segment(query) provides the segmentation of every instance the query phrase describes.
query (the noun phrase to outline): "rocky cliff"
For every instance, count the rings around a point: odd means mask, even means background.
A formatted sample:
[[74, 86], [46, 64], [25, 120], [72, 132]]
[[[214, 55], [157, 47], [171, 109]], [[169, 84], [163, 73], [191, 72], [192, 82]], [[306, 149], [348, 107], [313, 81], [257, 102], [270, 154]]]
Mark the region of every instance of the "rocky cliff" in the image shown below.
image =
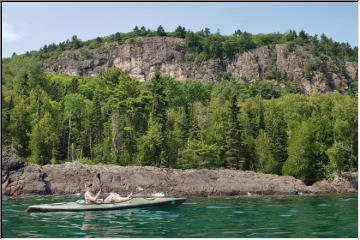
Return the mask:
[[152, 167], [124, 167], [112, 165], [85, 165], [78, 163], [70, 163], [40, 166], [26, 163], [25, 160], [3, 152], [2, 157], [2, 194], [13, 196], [25, 194], [71, 194], [83, 192], [84, 179], [92, 180], [97, 187], [96, 173], [101, 173], [104, 192], [117, 192], [123, 195], [133, 192], [137, 195], [150, 195], [161, 191], [167, 196], [180, 196], [184, 197], [195, 196], [218, 196], [241, 195], [283, 195], [307, 193], [322, 193], [337, 192], [344, 193], [357, 192], [357, 173], [345, 175], [337, 178], [332, 182], [321, 182], [315, 187], [308, 187], [301, 181], [292, 177], [257, 173], [249, 171], [221, 170], [190, 170], [164, 169]]
[[[198, 63], [186, 61], [186, 56], [189, 52], [182, 47], [185, 39], [166, 37], [140, 37], [127, 40], [124, 44], [108, 43], [99, 48], [90, 50], [83, 49], [72, 51], [65, 51], [55, 59], [48, 59], [43, 64], [44, 71], [49, 73], [85, 76], [95, 76], [112, 67], [117, 67], [128, 72], [133, 77], [141, 81], [145, 81], [151, 78], [158, 66], [162, 74], [168, 74], [178, 80], [183, 80], [191, 78], [201, 81], [218, 81], [222, 72], [230, 72], [234, 78], [244, 82], [251, 82], [257, 77], [264, 77], [267, 72], [274, 70], [284, 73], [301, 87], [303, 91], [307, 94], [337, 90], [341, 92], [347, 90], [351, 82], [357, 79], [357, 62], [348, 62], [337, 59], [321, 59], [307, 52], [304, 47], [291, 48], [286, 44], [278, 44], [273, 47], [261, 47], [236, 56], [230, 59], [212, 59]], [[321, 63], [321, 71], [310, 68], [311, 72], [305, 73], [306, 65], [310, 62]], [[284, 86], [283, 82], [273, 81], [276, 85]]]

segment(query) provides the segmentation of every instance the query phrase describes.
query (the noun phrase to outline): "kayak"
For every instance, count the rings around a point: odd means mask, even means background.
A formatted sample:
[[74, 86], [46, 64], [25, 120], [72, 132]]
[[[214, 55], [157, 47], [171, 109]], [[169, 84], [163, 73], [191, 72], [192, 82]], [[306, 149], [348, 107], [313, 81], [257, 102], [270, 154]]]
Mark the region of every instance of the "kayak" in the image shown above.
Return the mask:
[[177, 206], [186, 201], [186, 198], [134, 198], [127, 201], [119, 203], [102, 203], [90, 204], [75, 202], [66, 202], [46, 204], [34, 205], [28, 207], [27, 212], [46, 211], [85, 211], [108, 210], [121, 209], [142, 207], [159, 206]]

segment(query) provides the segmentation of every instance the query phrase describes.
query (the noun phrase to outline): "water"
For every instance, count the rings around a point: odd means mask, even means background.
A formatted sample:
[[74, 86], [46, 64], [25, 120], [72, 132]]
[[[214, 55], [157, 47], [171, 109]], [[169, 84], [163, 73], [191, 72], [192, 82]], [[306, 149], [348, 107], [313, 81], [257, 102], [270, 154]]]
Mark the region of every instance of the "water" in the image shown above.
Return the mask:
[[28, 205], [55, 202], [74, 201], [80, 198], [75, 195], [64, 195], [62, 196], [37, 196], [9, 197], [3, 198], [2, 217], [3, 237], [19, 238], [28, 237], [55, 238], [100, 237], [109, 238], [144, 237], [167, 238], [180, 237], [195, 238], [199, 237], [204, 238], [214, 237], [219, 238], [263, 238], [282, 238], [293, 237], [302, 238], [306, 237], [317, 238], [329, 237], [356, 238], [358, 234], [358, 195], [295, 196], [281, 197], [240, 197], [218, 198], [198, 198], [188, 199], [184, 204], [174, 208], [169, 207], [165, 208], [157, 207], [108, 211], [33, 213], [22, 213], [17, 211], [26, 209]]

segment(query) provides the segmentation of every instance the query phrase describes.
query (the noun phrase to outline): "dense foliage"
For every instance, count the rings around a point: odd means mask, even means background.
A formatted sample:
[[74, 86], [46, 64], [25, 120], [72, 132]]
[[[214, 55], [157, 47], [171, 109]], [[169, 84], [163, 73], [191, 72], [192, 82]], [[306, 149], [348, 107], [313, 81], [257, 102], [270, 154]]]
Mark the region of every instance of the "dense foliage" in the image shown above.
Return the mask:
[[35, 57], [39, 59], [44, 59], [52, 57], [56, 57], [66, 50], [71, 50], [80, 49], [81, 54], [85, 57], [90, 54], [89, 50], [97, 48], [101, 46], [105, 43], [114, 42], [121, 44], [130, 38], [135, 43], [134, 37], [145, 37], [164, 36], [181, 38], [185, 38], [185, 44], [181, 44], [175, 47], [179, 50], [183, 49], [189, 52], [186, 57], [188, 61], [200, 62], [212, 58], [230, 58], [237, 54], [262, 46], [273, 46], [276, 44], [285, 43], [289, 44], [288, 50], [293, 51], [295, 46], [304, 46], [308, 51], [322, 59], [330, 57], [337, 57], [346, 60], [353, 61], [357, 61], [357, 47], [352, 48], [348, 43], [341, 43], [334, 41], [323, 34], [319, 38], [317, 35], [311, 36], [303, 31], [297, 32], [293, 30], [283, 33], [258, 34], [254, 35], [241, 30], [237, 30], [230, 36], [221, 35], [218, 30], [216, 33], [211, 33], [210, 29], [206, 28], [198, 32], [193, 32], [181, 26], [177, 27], [174, 32], [166, 32], [164, 28], [160, 25], [155, 31], [141, 27], [136, 26], [132, 32], [124, 33], [118, 32], [109, 36], [103, 37], [99, 37], [86, 41], [82, 41], [75, 35], [63, 42], [57, 44], [53, 43], [42, 47], [39, 51], [35, 51], [27, 52], [25, 55], [29, 57]]
[[2, 144], [5, 149], [16, 152], [30, 161], [38, 164], [59, 163], [67, 161], [79, 161], [90, 164], [109, 163], [124, 165], [146, 165], [177, 168], [223, 168], [253, 170], [258, 172], [291, 175], [310, 183], [331, 176], [336, 172], [357, 170], [357, 87], [347, 94], [331, 93], [308, 96], [297, 94], [290, 94], [266, 81], [258, 81], [252, 84], [243, 84], [230, 79], [215, 83], [202, 83], [191, 80], [179, 82], [168, 76], [162, 76], [157, 72], [149, 82], [139, 82], [118, 69], [114, 68], [102, 73], [99, 77], [86, 78], [42, 73], [36, 59], [14, 56], [12, 61], [3, 61], [2, 82]]

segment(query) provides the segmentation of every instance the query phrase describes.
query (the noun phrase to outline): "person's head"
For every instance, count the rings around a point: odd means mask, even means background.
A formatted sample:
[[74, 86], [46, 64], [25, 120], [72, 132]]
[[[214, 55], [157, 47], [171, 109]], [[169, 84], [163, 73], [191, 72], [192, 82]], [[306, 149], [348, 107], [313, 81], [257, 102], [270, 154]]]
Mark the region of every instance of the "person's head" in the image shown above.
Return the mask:
[[84, 183], [85, 187], [86, 192], [87, 191], [91, 191], [92, 189], [93, 184], [89, 181], [87, 180], [85, 180], [85, 185]]

